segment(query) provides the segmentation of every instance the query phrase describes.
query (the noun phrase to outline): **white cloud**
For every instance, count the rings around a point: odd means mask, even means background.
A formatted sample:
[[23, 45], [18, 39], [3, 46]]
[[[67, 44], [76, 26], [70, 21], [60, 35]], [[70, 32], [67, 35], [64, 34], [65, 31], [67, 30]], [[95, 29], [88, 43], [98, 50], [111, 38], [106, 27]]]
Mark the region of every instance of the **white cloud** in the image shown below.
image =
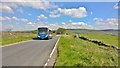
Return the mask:
[[62, 21], [62, 25], [65, 25], [67, 23], [63, 22]]
[[33, 23], [32, 22], [28, 22], [27, 24], [32, 25]]
[[13, 13], [13, 10], [16, 10], [20, 12], [23, 12], [22, 7], [28, 7], [36, 9], [40, 9], [45, 10], [50, 8], [54, 8], [56, 6], [52, 4], [51, 4], [47, 1], [40, 0], [39, 2], [33, 2], [35, 1], [28, 2], [28, 0], [16, 0], [18, 1], [8, 2], [4, 2], [0, 3], [0, 6], [3, 6], [1, 7], [0, 8], [0, 10], [4, 11], [2, 12]]
[[12, 17], [0, 17], [0, 20], [3, 21], [12, 22], [17, 21], [24, 22], [28, 22], [28, 19], [22, 18], [18, 18], [14, 16]]
[[105, 20], [104, 20], [101, 18], [96, 18], [92, 19], [95, 20], [96, 24], [104, 24], [102, 25], [106, 24], [113, 25], [118, 25], [118, 19], [113, 18], [109, 18]]
[[20, 22], [21, 21], [24, 22], [28, 22], [28, 19], [21, 18]]
[[22, 2], [24, 3], [19, 4], [20, 6], [27, 7], [31, 7], [37, 9], [44, 9], [51, 8], [53, 5], [48, 2], [26, 2], [28, 3]]
[[82, 18], [87, 16], [87, 11], [85, 7], [80, 7], [78, 8], [66, 9], [67, 8], [63, 9], [59, 8], [57, 10], [64, 15], [66, 15], [76, 18]]
[[3, 4], [6, 4], [11, 7], [15, 8], [24, 7], [29, 7], [37, 9], [47, 9], [53, 7], [54, 5], [49, 3], [48, 1], [44, 1], [36, 2], [27, 2], [27, 0], [21, 0], [21, 2], [17, 2], [5, 3]]
[[14, 13], [12, 8], [6, 5], [2, 4], [0, 4], [1, 8], [0, 6], [0, 10], [2, 10], [2, 12], [10, 13]]
[[[59, 27], [69, 29], [93, 29], [93, 27], [92, 26], [87, 24], [88, 23], [82, 22], [74, 22], [67, 24], [64, 22], [60, 24], [62, 24], [63, 25], [59, 25]], [[64, 23], [65, 23], [65, 24], [64, 25]]]
[[116, 9], [118, 9], [120, 7], [117, 2], [113, 7]]
[[59, 27], [67, 29], [93, 29], [93, 27], [92, 26], [87, 24], [84, 22], [74, 22], [67, 24], [64, 22], [62, 22], [61, 25], [57, 23], [51, 24], [47, 24], [49, 28], [54, 29], [58, 29]]
[[38, 16], [37, 15], [37, 20], [44, 19], [48, 18], [43, 14], [42, 14]]
[[112, 18], [108, 18], [107, 21], [110, 25], [117, 25], [118, 27], [118, 19]]
[[62, 16], [59, 14], [50, 14], [49, 16], [53, 18], [56, 18]]
[[[13, 30], [30, 30], [37, 29], [39, 27], [44, 27], [42, 26], [47, 27], [51, 29], [56, 30], [59, 28], [59, 27], [69, 29], [90, 29], [93, 27], [89, 25], [84, 23], [85, 22], [73, 22], [77, 24], [75, 24], [71, 23], [67, 24], [64, 22], [63, 22], [60, 24], [56, 23], [52, 23], [51, 25], [51, 23], [41, 22], [35, 22], [37, 23], [30, 22], [26, 22], [28, 23], [24, 25], [20, 25], [12, 23], [11, 25], [13, 25]], [[7, 25], [6, 26], [4, 22], [3, 25], [4, 23], [4, 28], [3, 29], [7, 27]], [[16, 18], [15, 17], [15, 19], [16, 19]], [[22, 27], [22, 28], [21, 29], [21, 27]], [[7, 24], [7, 23], [6, 23], [6, 24]]]
[[118, 19], [114, 18], [109, 18], [105, 20], [104, 20], [101, 18], [94, 18], [95, 22], [95, 25], [92, 26], [96, 28], [94, 29], [118, 29]]
[[53, 18], [56, 18], [62, 16], [57, 12], [59, 11], [55, 10], [52, 12], [51, 11], [49, 16]]
[[52, 23], [54, 24], [49, 24], [48, 27], [53, 30], [56, 30], [61, 26], [57, 23]]
[[105, 23], [103, 19], [101, 18], [94, 18], [93, 20], [98, 24], [104, 24]]
[[74, 22], [70, 24], [75, 25], [82, 25], [80, 26], [88, 25], [86, 23], [82, 22]]
[[35, 26], [35, 23], [31, 22], [29, 22], [26, 24], [33, 26]]

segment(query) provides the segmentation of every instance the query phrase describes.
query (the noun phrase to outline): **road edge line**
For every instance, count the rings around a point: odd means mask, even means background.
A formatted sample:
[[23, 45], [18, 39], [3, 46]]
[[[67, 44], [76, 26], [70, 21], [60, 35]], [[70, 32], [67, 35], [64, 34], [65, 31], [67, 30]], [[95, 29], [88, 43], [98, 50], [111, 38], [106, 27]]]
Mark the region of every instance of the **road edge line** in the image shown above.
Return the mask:
[[11, 46], [16, 44], [28, 42], [33, 40], [25, 40], [27, 41], [22, 41], [10, 44], [2, 46], [0, 46], [1, 47], [6, 47]]
[[48, 59], [44, 66], [45, 68], [47, 66], [49, 61], [55, 50], [59, 41], [61, 36], [60, 35], [56, 43], [55, 44], [55, 45], [51, 53], [50, 54]]

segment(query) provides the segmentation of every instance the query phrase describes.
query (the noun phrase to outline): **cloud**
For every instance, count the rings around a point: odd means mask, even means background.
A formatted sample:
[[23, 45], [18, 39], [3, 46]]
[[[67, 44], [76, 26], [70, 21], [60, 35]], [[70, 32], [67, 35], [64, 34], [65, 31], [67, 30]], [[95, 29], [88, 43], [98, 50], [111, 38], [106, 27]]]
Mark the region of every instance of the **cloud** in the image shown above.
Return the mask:
[[118, 19], [113, 18], [109, 18], [105, 20], [104, 20], [101, 18], [96, 18], [92, 19], [97, 23], [95, 24], [101, 24], [106, 25], [104, 24], [114, 25], [118, 25]]
[[44, 19], [48, 18], [43, 14], [42, 14], [38, 16], [37, 15], [37, 20]]
[[60, 14], [56, 15], [58, 14], [50, 14], [49, 16], [53, 18], [56, 18], [62, 16]]
[[49, 16], [52, 18], [57, 18], [61, 16], [57, 10], [54, 10], [52, 13], [51, 11]]
[[60, 26], [58, 23], [54, 23], [52, 24], [48, 24], [48, 27], [53, 30], [57, 30]]
[[108, 18], [107, 21], [110, 25], [117, 25], [118, 27], [118, 19], [112, 18]]
[[64, 15], [70, 16], [74, 18], [82, 18], [87, 16], [87, 11], [85, 7], [80, 7], [78, 8], [66, 9], [67, 8], [63, 9], [59, 8], [57, 10]]
[[21, 3], [18, 5], [25, 7], [31, 7], [37, 9], [47, 9], [52, 7], [53, 5], [48, 2], [29, 2], [25, 3]]
[[74, 22], [70, 24], [75, 25], [82, 25], [80, 26], [88, 25], [86, 23], [82, 22]]
[[62, 25], [65, 25], [67, 23], [63, 22], [62, 21]]
[[30, 25], [34, 24], [31, 22], [26, 23], [29, 25]]
[[51, 4], [47, 1], [33, 2], [27, 2], [27, 0], [22, 1], [24, 0], [20, 1], [22, 2], [17, 2], [3, 3], [4, 4], [5, 4], [13, 8], [25, 7], [29, 7], [37, 9], [47, 9], [52, 7], [55, 6]]
[[92, 19], [95, 20], [95, 25], [92, 26], [96, 28], [94, 29], [118, 29], [118, 19], [114, 18], [109, 18], [105, 20], [101, 18], [96, 18]]
[[120, 8], [120, 7], [117, 2], [113, 7], [115, 8], [113, 9], [117, 9]]
[[101, 18], [94, 18], [93, 20], [98, 24], [104, 24], [105, 23], [103, 19]]
[[28, 22], [28, 19], [22, 18], [18, 18], [14, 16], [12, 17], [0, 17], [0, 20], [3, 21], [12, 22], [16, 21], [23, 22]]
[[31, 22], [29, 22], [26, 24], [33, 26], [35, 26], [35, 23]]
[[[53, 24], [49, 23], [42, 22], [38, 22], [34, 24], [34, 26], [30, 26], [34, 28], [37, 29], [39, 27], [40, 27], [44, 26], [45, 28], [45, 26], [51, 29], [56, 30], [61, 27], [61, 28], [72, 29], [92, 29], [93, 27], [92, 26], [87, 24], [84, 22], [74, 22], [67, 24], [64, 22], [63, 22], [60, 24], [59, 25], [56, 21], [56, 23], [51, 23]], [[33, 24], [31, 21], [29, 24]], [[29, 26], [26, 27], [31, 27]]]
[[0, 8], [0, 10], [4, 11], [2, 12], [13, 13], [13, 10], [18, 10], [16, 11], [20, 10], [20, 12], [23, 12], [22, 8], [24, 7], [28, 7], [36, 9], [40, 9], [45, 10], [50, 8], [54, 8], [56, 6], [52, 4], [47, 1], [45, 1], [41, 0], [37, 2], [35, 1], [28, 2], [28, 0], [17, 0], [19, 1], [8, 2], [4, 2], [0, 3], [1, 5], [0, 6], [3, 6], [1, 7]]
[[[13, 26], [13, 30], [34, 30], [38, 28], [39, 27], [44, 27], [42, 26], [46, 27], [45, 26], [53, 30], [56, 30], [61, 27], [61, 28], [72, 29], [90, 29], [93, 27], [89, 25], [84, 22], [74, 22], [67, 24], [65, 23], [67, 22], [63, 22], [60, 24], [56, 23], [58, 22], [52, 23], [42, 22], [40, 21], [35, 23], [31, 22], [27, 22], [27, 24], [21, 25], [13, 23], [9, 23], [9, 25], [12, 25]], [[4, 31], [7, 27], [8, 27], [8, 23], [3, 23], [4, 26], [2, 27]], [[16, 20], [17, 20], [15, 17], [13, 18]], [[1, 20], [1, 16], [0, 18]], [[22, 27], [22, 28], [21, 29], [21, 27]]]
[[69, 29], [93, 29], [93, 27], [92, 26], [87, 24], [88, 23], [82, 22], [72, 22], [67, 24], [64, 22], [62, 22], [60, 26], [59, 24], [59, 27]]
[[0, 6], [0, 10], [2, 10], [2, 12], [10, 13], [14, 13], [12, 8], [6, 5], [2, 4], [0, 4], [1, 8]]

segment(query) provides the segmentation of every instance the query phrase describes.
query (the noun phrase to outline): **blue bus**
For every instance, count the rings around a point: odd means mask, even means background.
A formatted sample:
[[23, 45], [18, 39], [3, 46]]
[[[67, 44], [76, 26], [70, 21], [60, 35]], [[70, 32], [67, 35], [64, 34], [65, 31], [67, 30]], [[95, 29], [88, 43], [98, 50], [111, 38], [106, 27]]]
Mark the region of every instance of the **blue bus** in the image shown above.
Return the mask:
[[38, 38], [41, 39], [48, 39], [49, 41], [50, 37], [50, 30], [46, 27], [41, 27], [39, 28], [38, 29]]

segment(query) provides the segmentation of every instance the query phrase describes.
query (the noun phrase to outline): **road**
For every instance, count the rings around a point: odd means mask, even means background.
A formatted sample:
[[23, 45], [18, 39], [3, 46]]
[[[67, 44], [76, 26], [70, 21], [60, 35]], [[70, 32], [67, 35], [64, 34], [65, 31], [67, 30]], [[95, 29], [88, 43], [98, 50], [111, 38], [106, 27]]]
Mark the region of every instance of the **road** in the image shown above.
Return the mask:
[[57, 36], [50, 40], [32, 40], [28, 42], [21, 43], [12, 45], [11, 46], [3, 47], [2, 50], [2, 66], [44, 66], [44, 65], [49, 57], [50, 54], [55, 44], [59, 37]]

